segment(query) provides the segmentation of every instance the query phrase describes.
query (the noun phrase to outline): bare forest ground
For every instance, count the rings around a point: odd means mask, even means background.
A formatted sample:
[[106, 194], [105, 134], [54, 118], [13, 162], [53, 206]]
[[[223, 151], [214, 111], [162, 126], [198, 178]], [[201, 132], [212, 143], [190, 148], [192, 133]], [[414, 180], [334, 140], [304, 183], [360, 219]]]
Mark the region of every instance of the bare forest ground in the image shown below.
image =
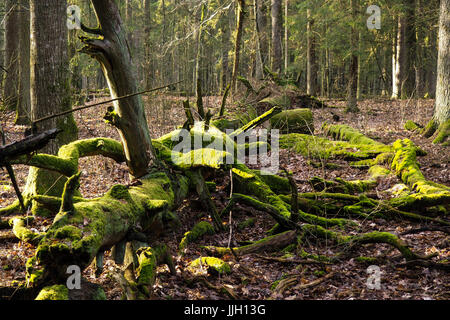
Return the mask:
[[[369, 289], [366, 284], [369, 264], [353, 259], [333, 265], [296, 264], [292, 257], [282, 252], [264, 255], [245, 255], [237, 261], [234, 256], [228, 256], [224, 259], [232, 265], [232, 273], [221, 277], [208, 275], [208, 281], [219, 288], [224, 286], [235, 293], [238, 299], [427, 299], [450, 299], [450, 275], [444, 271], [421, 267], [406, 268], [400, 265], [402, 260], [397, 251], [383, 244], [371, 244], [360, 248], [358, 255], [378, 258], [381, 271], [381, 290]], [[354, 127], [371, 137], [387, 144], [401, 138], [409, 138], [429, 153], [419, 159], [421, 169], [427, 179], [450, 186], [450, 159], [448, 148], [432, 145], [430, 140], [414, 135], [403, 129], [404, 121], [411, 120], [424, 124], [432, 115], [434, 100], [395, 101], [379, 99], [371, 99], [358, 102], [361, 113], [356, 115], [343, 113], [344, 101], [326, 101], [337, 108], [313, 109], [316, 134], [320, 134], [320, 127], [323, 121], [333, 122], [331, 111], [340, 116], [340, 122]], [[228, 299], [228, 295], [219, 290], [206, 286], [204, 282], [188, 281], [185, 269], [190, 261], [208, 254], [199, 247], [203, 245], [228, 246], [229, 231], [204, 237], [197, 243], [189, 245], [186, 253], [182, 256], [177, 253], [179, 243], [185, 232], [189, 231], [195, 223], [206, 218], [194, 195], [184, 202], [177, 212], [182, 223], [180, 228], [164, 235], [160, 240], [171, 248], [178, 274], [172, 276], [166, 266], [159, 267], [154, 292], [154, 299]], [[99, 197], [114, 184], [128, 182], [127, 167], [101, 157], [81, 159], [80, 168], [82, 172], [81, 191], [85, 198]], [[313, 176], [319, 176], [329, 179], [340, 177], [351, 180], [366, 177], [367, 171], [349, 167], [346, 162], [342, 162], [342, 167], [334, 170], [311, 167], [303, 156], [281, 149], [280, 157], [281, 165], [292, 171], [300, 192], [310, 191], [310, 186], [304, 181]], [[157, 94], [146, 98], [147, 118], [152, 136], [157, 137], [169, 132], [185, 121], [180, 98]], [[10, 239], [0, 241], [0, 286], [10, 285], [13, 280], [25, 280], [25, 262], [34, 252], [34, 248], [27, 244]], [[233, 227], [252, 216], [257, 219], [253, 226], [240, 230], [233, 228], [232, 245], [263, 238], [275, 222], [266, 214], [243, 206], [233, 212], [232, 221]], [[107, 106], [76, 112], [75, 116], [79, 130], [79, 139], [103, 136], [119, 139], [115, 130], [101, 120]], [[401, 237], [418, 252], [437, 253], [437, 260], [448, 259], [450, 255], [449, 237], [440, 232], [422, 232]], [[90, 281], [102, 285], [109, 299], [121, 299], [122, 291], [111, 275], [116, 265], [106, 252], [104, 270], [99, 278], [95, 278], [93, 267], [88, 268], [83, 275]], [[387, 221], [380, 219], [361, 223], [361, 232], [374, 231], [385, 231], [397, 234], [419, 226], [406, 221]], [[309, 283], [333, 271], [335, 276], [309, 288], [300, 290], [289, 289], [277, 294], [273, 289], [280, 279], [295, 277], [299, 283]], [[13, 125], [14, 113], [1, 114], [1, 121], [7, 136], [7, 143], [22, 139], [24, 127]], [[0, 171], [0, 208], [9, 204], [16, 198], [5, 169]], [[332, 256], [336, 248], [331, 244], [318, 240], [303, 248], [308, 253]], [[219, 211], [226, 205], [228, 197], [226, 186], [230, 179], [226, 178], [216, 182], [218, 187], [213, 196]], [[28, 171], [26, 166], [14, 166], [19, 185], [23, 188]], [[379, 183], [377, 191], [386, 190], [399, 181], [394, 177]], [[221, 97], [204, 97], [205, 107], [219, 107]], [[32, 226], [40, 231], [51, 225], [51, 219], [41, 219]], [[7, 234], [8, 230], [0, 230], [0, 236]], [[284, 257], [276, 262], [273, 257]]]

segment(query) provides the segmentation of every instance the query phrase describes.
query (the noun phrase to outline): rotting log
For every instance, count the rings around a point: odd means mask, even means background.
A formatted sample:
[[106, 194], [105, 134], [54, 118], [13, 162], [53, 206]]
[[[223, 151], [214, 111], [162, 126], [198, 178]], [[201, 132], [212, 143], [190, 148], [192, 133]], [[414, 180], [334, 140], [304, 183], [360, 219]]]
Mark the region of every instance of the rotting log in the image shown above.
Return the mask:
[[289, 110], [285, 110], [274, 116], [270, 120], [270, 125], [271, 129], [279, 129], [281, 134], [291, 133], [295, 133], [314, 134], [314, 129], [313, 116], [310, 109], [293, 109]]

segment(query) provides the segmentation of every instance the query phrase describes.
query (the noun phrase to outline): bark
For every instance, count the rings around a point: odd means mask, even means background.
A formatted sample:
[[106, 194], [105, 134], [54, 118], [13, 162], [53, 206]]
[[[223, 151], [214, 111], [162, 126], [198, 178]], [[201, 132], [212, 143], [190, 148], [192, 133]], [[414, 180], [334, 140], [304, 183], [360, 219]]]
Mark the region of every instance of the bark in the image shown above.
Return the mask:
[[259, 15], [261, 14], [260, 3], [259, 5], [260, 0], [255, 0], [253, 1], [254, 11], [254, 21], [255, 25], [256, 41], [256, 56], [255, 77], [258, 79], [263, 79], [264, 66], [263, 61], [263, 55], [261, 47], [262, 47], [260, 24], [260, 19]]
[[271, 50], [271, 66], [272, 72], [281, 73], [282, 69], [282, 8], [282, 4], [281, 0], [271, 0], [271, 15], [272, 27]]
[[18, 124], [29, 124], [31, 119], [30, 74], [30, 13], [29, 0], [21, 0], [20, 3], [21, 8], [19, 12], [19, 19], [20, 23], [19, 34], [19, 81], [17, 109], [15, 123]]
[[439, 27], [439, 44], [438, 61], [437, 76], [436, 97], [434, 117], [440, 126], [450, 119], [450, 0], [441, 0]]
[[415, 90], [415, 72], [416, 46], [415, 23], [415, 0], [408, 0], [404, 5], [404, 11], [398, 16], [398, 25], [396, 43], [396, 52], [395, 57], [393, 57], [393, 98], [400, 98], [405, 99], [411, 97]]
[[315, 36], [313, 30], [314, 21], [312, 17], [311, 9], [307, 9], [307, 82], [307, 94], [309, 95], [316, 96], [318, 92], [317, 81], [317, 75], [318, 69], [316, 57], [316, 49]]
[[18, 84], [18, 71], [19, 61], [18, 57], [19, 53], [19, 39], [17, 36], [17, 31], [19, 28], [19, 6], [17, 2], [18, 1], [6, 0], [5, 11], [7, 14], [5, 17], [5, 48], [4, 67], [7, 71], [5, 74], [3, 91], [3, 95], [6, 107], [9, 109], [14, 110], [17, 104], [18, 94], [17, 96]]
[[[54, 1], [46, 0], [30, 1], [30, 22], [31, 28], [30, 51], [30, 73], [31, 117], [32, 121], [57, 113], [71, 110], [71, 97], [69, 83], [69, 68], [66, 17], [67, 2], [63, 0]], [[34, 195], [45, 194], [52, 196], [60, 196], [66, 179], [59, 174], [31, 167], [28, 175], [23, 198], [30, 200]], [[77, 138], [77, 127], [71, 113], [65, 116], [54, 118], [34, 124], [34, 131], [41, 132], [56, 128], [62, 131], [57, 137], [49, 142], [41, 151], [50, 154], [56, 154], [61, 145], [69, 143]], [[49, 213], [45, 211], [40, 211], [38, 206], [33, 202], [32, 214], [45, 215]]]
[[[357, 100], [358, 78], [358, 67], [359, 63], [357, 49], [358, 51], [358, 43], [359, 39], [358, 32], [355, 27], [352, 27], [351, 36], [351, 49], [352, 51], [350, 59], [349, 78], [347, 93], [347, 103], [346, 112], [358, 112], [359, 110], [357, 106]], [[351, 4], [352, 16], [353, 22], [357, 19], [359, 7], [358, 0], [351, 0]]]

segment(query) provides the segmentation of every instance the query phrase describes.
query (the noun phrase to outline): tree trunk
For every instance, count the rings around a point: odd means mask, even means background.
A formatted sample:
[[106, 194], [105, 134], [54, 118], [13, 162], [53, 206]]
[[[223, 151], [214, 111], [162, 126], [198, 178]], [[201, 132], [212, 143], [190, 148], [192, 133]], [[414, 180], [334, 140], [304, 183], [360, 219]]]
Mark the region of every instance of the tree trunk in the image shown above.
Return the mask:
[[414, 67], [416, 54], [416, 39], [414, 23], [415, 19], [415, 0], [408, 0], [405, 6], [405, 11], [401, 13], [398, 18], [398, 26], [396, 44], [396, 53], [393, 66], [394, 73], [393, 80], [393, 98], [400, 98], [405, 99], [411, 97], [414, 92], [415, 84], [415, 71]]
[[[357, 55], [359, 37], [358, 36], [358, 32], [355, 27], [352, 26], [351, 37], [351, 45], [352, 51], [350, 61], [349, 76], [349, 80], [347, 94], [347, 103], [346, 112], [358, 112], [359, 110], [357, 106], [357, 96], [358, 74], [358, 53]], [[354, 22], [357, 18], [358, 10], [359, 9], [358, 0], [351, 0], [352, 18]]]
[[284, 19], [285, 23], [284, 34], [284, 71], [287, 76], [288, 65], [289, 63], [288, 37], [288, 9], [289, 1], [287, 0], [285, 0], [285, 15]]
[[241, 42], [243, 30], [243, 26], [245, 11], [245, 0], [237, 0], [238, 5], [237, 10], [237, 28], [235, 42], [234, 55], [234, 59], [231, 86], [234, 95], [237, 91], [236, 82], [239, 69], [240, 54]]
[[281, 0], [271, 0], [271, 10], [272, 32], [271, 57], [271, 68], [273, 72], [280, 73], [282, 70], [282, 9]]
[[[71, 99], [69, 83], [69, 69], [67, 35], [66, 16], [67, 2], [63, 0], [31, 0], [30, 5], [30, 22], [31, 26], [30, 53], [30, 64], [31, 114], [32, 121], [60, 112], [71, 110]], [[28, 176], [23, 198], [30, 198], [35, 195], [44, 194], [54, 196], [60, 196], [64, 187], [65, 179], [60, 174], [42, 169], [31, 167]], [[50, 154], [56, 154], [60, 146], [69, 143], [77, 138], [77, 128], [73, 116], [69, 115], [40, 122], [36, 124], [36, 131], [41, 132], [57, 127], [63, 131], [41, 151]], [[48, 212], [38, 212], [38, 208], [33, 200], [33, 214], [44, 215]]]
[[263, 79], [264, 67], [263, 60], [262, 56], [263, 56], [261, 48], [261, 32], [259, 22], [259, 16], [261, 13], [260, 7], [259, 0], [255, 0], [253, 1], [254, 11], [254, 21], [255, 25], [256, 41], [256, 51], [255, 55], [256, 55], [255, 77], [258, 79]]
[[[109, 87], [112, 99], [118, 97], [137, 92], [136, 78], [132, 68], [131, 55], [128, 48], [126, 34], [122, 24], [118, 9], [113, 0], [102, 1], [98, 0], [92, 0], [93, 4], [101, 29], [97, 31], [103, 35], [104, 39], [92, 38], [84, 38], [83, 42], [87, 45], [81, 51], [88, 54], [99, 62], [101, 66]], [[137, 178], [147, 174], [151, 166], [155, 164], [155, 155], [152, 145], [141, 96], [137, 95], [129, 98], [119, 100], [114, 102], [114, 111], [110, 111], [105, 117], [117, 128], [124, 144], [124, 149], [131, 177]]]
[[5, 105], [9, 110], [14, 110], [17, 104], [18, 94], [17, 96], [18, 84], [18, 69], [19, 39], [16, 32], [19, 30], [19, 6], [17, 1], [7, 0], [5, 8], [6, 15], [5, 18], [5, 50], [4, 67], [7, 71], [5, 74], [3, 92], [3, 97]]
[[313, 29], [314, 21], [312, 17], [311, 9], [308, 8], [307, 11], [307, 94], [313, 96], [317, 95], [318, 90], [317, 85], [317, 69], [318, 71], [316, 56], [315, 41], [315, 37], [313, 33]]
[[19, 14], [20, 18], [19, 39], [19, 82], [18, 99], [15, 123], [18, 124], [29, 124], [31, 119], [30, 84], [30, 21], [29, 0], [21, 0], [20, 3], [21, 8]]
[[450, 134], [450, 0], [441, 0], [439, 26], [439, 46], [438, 59], [436, 93], [435, 107], [433, 119], [435, 120], [438, 127], [438, 134], [433, 143], [441, 143], [445, 142]]

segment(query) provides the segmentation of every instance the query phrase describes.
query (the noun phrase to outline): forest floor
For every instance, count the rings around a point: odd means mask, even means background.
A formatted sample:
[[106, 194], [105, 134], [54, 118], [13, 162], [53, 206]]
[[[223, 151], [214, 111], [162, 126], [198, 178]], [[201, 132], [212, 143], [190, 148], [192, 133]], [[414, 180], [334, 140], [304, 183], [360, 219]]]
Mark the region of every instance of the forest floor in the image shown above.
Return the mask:
[[[159, 241], [168, 245], [174, 258], [177, 273], [172, 276], [166, 266], [159, 267], [154, 292], [154, 299], [228, 299], [228, 295], [217, 289], [225, 286], [240, 299], [421, 299], [433, 300], [450, 299], [450, 275], [445, 271], [422, 267], [407, 267], [400, 265], [404, 261], [395, 249], [383, 244], [370, 244], [358, 249], [358, 256], [377, 257], [381, 273], [381, 289], [369, 289], [366, 283], [369, 276], [367, 269], [370, 264], [355, 258], [332, 265], [297, 264], [294, 256], [281, 252], [273, 254], [249, 254], [236, 259], [232, 255], [223, 257], [232, 267], [232, 274], [220, 276], [206, 275], [208, 282], [216, 287], [207, 286], [204, 282], [189, 280], [185, 270], [190, 261], [208, 254], [199, 247], [205, 245], [228, 246], [229, 231], [203, 237], [199, 242], [189, 245], [183, 256], [176, 251], [184, 233], [192, 229], [193, 225], [206, 217], [195, 195], [184, 201], [177, 213], [181, 221], [181, 227], [163, 235]], [[356, 128], [370, 137], [387, 144], [403, 138], [409, 138], [426, 151], [427, 155], [418, 159], [426, 179], [450, 186], [450, 160], [448, 148], [432, 145], [430, 140], [415, 135], [403, 129], [405, 120], [412, 120], [424, 125], [433, 113], [433, 100], [392, 101], [387, 99], [367, 99], [359, 102], [360, 114], [344, 114], [344, 101], [331, 100], [326, 102], [334, 108], [313, 109], [315, 134], [320, 135], [320, 127], [324, 120], [333, 123], [331, 111], [340, 116], [340, 123], [347, 124]], [[80, 160], [81, 192], [86, 199], [101, 196], [114, 184], [128, 182], [126, 166], [100, 156]], [[300, 192], [311, 192], [311, 187], [306, 181], [315, 175], [328, 179], [339, 177], [350, 180], [366, 178], [367, 170], [354, 169], [343, 160], [339, 169], [312, 168], [304, 156], [285, 150], [280, 150], [280, 165], [292, 171]], [[0, 240], [0, 287], [10, 285], [13, 280], [25, 280], [25, 262], [34, 252], [34, 246], [6, 237], [12, 231], [0, 229], [0, 237], [9, 238]], [[148, 106], [147, 115], [152, 137], [158, 137], [171, 131], [184, 122], [184, 114], [181, 104], [181, 99], [165, 95], [154, 95], [146, 100]], [[232, 214], [233, 231], [231, 240], [233, 246], [263, 238], [275, 222], [266, 214], [240, 205]], [[414, 251], [426, 254], [436, 253], [439, 260], [450, 258], [450, 239], [446, 234], [439, 232], [421, 232], [400, 237], [412, 246]], [[119, 139], [117, 131], [102, 121], [106, 106], [75, 113], [80, 138], [89, 138], [103, 136]], [[108, 299], [121, 299], [122, 291], [111, 275], [116, 266], [106, 251], [104, 271], [97, 279], [91, 266], [83, 274], [89, 281], [100, 284], [104, 289]], [[420, 225], [406, 221], [387, 221], [382, 219], [361, 222], [359, 232], [384, 231], [398, 234]], [[300, 290], [289, 289], [277, 294], [273, 289], [280, 279], [294, 277], [302, 284], [316, 280], [333, 271], [332, 277], [314, 286]], [[9, 204], [16, 198], [5, 169], [0, 171], [0, 208]], [[9, 143], [22, 138], [24, 127], [13, 125], [14, 113], [6, 113], [1, 120]], [[317, 240], [302, 248], [308, 253], [330, 256], [338, 249], [332, 244]], [[219, 211], [226, 205], [228, 198], [227, 186], [229, 179], [225, 178], [220, 181], [216, 179], [217, 191], [212, 194]], [[26, 166], [14, 166], [19, 186], [24, 187], [28, 170]], [[395, 176], [381, 181], [376, 190], [381, 192], [390, 188], [399, 181]], [[51, 224], [51, 219], [40, 218], [32, 225], [41, 232]], [[205, 97], [205, 107], [220, 105], [220, 97]], [[235, 226], [251, 217], [256, 219], [253, 225], [240, 230]]]

